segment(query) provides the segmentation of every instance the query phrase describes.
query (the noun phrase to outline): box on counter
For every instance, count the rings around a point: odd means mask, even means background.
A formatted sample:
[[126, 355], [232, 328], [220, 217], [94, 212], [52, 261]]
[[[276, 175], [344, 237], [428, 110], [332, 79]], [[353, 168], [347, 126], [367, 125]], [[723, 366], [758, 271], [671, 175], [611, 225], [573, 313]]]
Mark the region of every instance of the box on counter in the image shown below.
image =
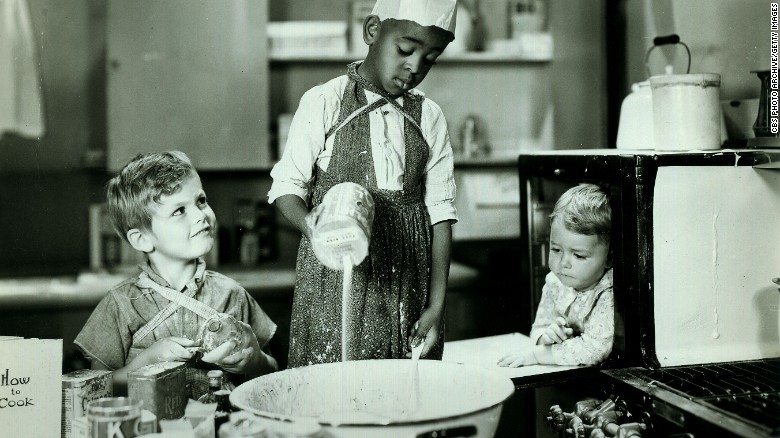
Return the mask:
[[155, 415], [158, 420], [177, 419], [184, 417], [189, 392], [186, 379], [186, 364], [182, 362], [162, 362], [142, 367], [128, 373], [128, 393], [129, 397], [142, 402], [142, 407]]
[[71, 436], [74, 438], [89, 438], [89, 422], [87, 416], [79, 417], [73, 419], [71, 423]]
[[96, 370], [87, 369], [75, 371], [62, 375], [62, 421], [61, 437], [70, 438], [81, 436], [73, 432], [81, 431], [78, 427], [74, 426], [74, 420], [86, 417], [88, 402], [113, 395], [113, 383], [112, 372], [107, 370]]

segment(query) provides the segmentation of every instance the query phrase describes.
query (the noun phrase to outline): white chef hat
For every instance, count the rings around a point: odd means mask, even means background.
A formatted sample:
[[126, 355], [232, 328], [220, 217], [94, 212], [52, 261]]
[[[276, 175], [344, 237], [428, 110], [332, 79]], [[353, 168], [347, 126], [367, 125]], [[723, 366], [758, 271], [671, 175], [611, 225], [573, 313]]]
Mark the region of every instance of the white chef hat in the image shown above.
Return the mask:
[[456, 22], [456, 0], [377, 0], [373, 9], [372, 15], [376, 15], [382, 20], [389, 18], [413, 21], [423, 26], [429, 26], [433, 25], [448, 31], [454, 33]]

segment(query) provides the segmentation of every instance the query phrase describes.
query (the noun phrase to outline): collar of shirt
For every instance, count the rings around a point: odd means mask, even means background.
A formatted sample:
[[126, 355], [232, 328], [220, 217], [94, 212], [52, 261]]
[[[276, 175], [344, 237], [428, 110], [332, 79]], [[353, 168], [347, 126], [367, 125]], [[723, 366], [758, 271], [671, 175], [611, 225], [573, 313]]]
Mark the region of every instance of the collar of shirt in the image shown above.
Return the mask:
[[[202, 258], [198, 258], [197, 261], [195, 274], [193, 276], [186, 284], [182, 292], [188, 292], [191, 297], [203, 286], [203, 281], [205, 276], [206, 266], [205, 260]], [[164, 278], [154, 271], [149, 262], [138, 264], [139, 269], [147, 274], [151, 280], [160, 285], [169, 288], [174, 288]]]
[[554, 273], [550, 273], [557, 289], [563, 291], [570, 293], [577, 294], [594, 293], [598, 295], [605, 290], [613, 286], [613, 269], [609, 268], [594, 287], [590, 289], [582, 291], [577, 291], [563, 284]]

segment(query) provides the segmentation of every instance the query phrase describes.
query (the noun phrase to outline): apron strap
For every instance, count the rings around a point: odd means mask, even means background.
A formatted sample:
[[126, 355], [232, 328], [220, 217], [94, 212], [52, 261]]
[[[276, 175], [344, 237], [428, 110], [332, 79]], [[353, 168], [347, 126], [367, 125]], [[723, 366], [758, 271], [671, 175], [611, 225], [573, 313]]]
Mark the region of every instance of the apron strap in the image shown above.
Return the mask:
[[181, 305], [172, 302], [162, 310], [156, 314], [154, 318], [153, 318], [133, 334], [133, 344], [136, 344], [150, 334], [158, 326], [179, 309]]
[[153, 290], [172, 302], [133, 335], [133, 342], [139, 341], [144, 338], [180, 307], [184, 307], [202, 317], [206, 319], [219, 313], [214, 309], [191, 297], [185, 295], [180, 292], [170, 288], [162, 286], [152, 280], [148, 276], [144, 271], [139, 275], [139, 279], [136, 283], [139, 287]]
[[390, 100], [383, 96], [371, 104], [367, 104], [357, 109], [338, 124], [333, 127], [326, 133], [325, 138], [326, 140], [346, 125], [355, 118], [363, 114], [379, 108], [389, 103], [397, 109], [413, 126], [424, 138], [423, 132], [420, 126], [411, 115], [407, 113], [399, 103], [393, 100]]
[[325, 138], [326, 140], [333, 135], [342, 128], [355, 118], [363, 114], [374, 110], [383, 106], [388, 102], [379, 99], [372, 103], [363, 106], [357, 109], [338, 124], [334, 126], [326, 133]]

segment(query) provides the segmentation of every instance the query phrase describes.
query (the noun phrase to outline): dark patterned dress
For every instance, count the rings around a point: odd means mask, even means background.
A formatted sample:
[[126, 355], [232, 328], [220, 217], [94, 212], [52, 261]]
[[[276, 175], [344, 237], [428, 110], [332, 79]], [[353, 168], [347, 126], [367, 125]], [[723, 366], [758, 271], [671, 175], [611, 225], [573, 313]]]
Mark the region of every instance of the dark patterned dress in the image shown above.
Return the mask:
[[[419, 130], [423, 96], [406, 94], [403, 99], [405, 150], [405, 164], [403, 191], [377, 189], [370, 139], [369, 111], [383, 104], [399, 106], [393, 98], [360, 77], [356, 71], [357, 64], [351, 64], [348, 71], [349, 82], [344, 90], [337, 125], [367, 103], [365, 88], [384, 97], [335, 132], [333, 154], [326, 172], [317, 167], [312, 189], [312, 207], [319, 205], [325, 193], [333, 186], [342, 182], [354, 182], [367, 188], [375, 200], [375, 214], [368, 257], [354, 269], [347, 337], [348, 360], [403, 358], [409, 351], [407, 340], [412, 326], [419, 318], [428, 300], [431, 258], [431, 237], [429, 221], [423, 201], [423, 177], [428, 155], [428, 146]], [[289, 367], [341, 361], [341, 314], [342, 272], [327, 268], [316, 259], [309, 240], [304, 237], [301, 242], [296, 265], [297, 273], [292, 313], [289, 358]], [[443, 326], [441, 337], [427, 358], [441, 359], [443, 351]]]

